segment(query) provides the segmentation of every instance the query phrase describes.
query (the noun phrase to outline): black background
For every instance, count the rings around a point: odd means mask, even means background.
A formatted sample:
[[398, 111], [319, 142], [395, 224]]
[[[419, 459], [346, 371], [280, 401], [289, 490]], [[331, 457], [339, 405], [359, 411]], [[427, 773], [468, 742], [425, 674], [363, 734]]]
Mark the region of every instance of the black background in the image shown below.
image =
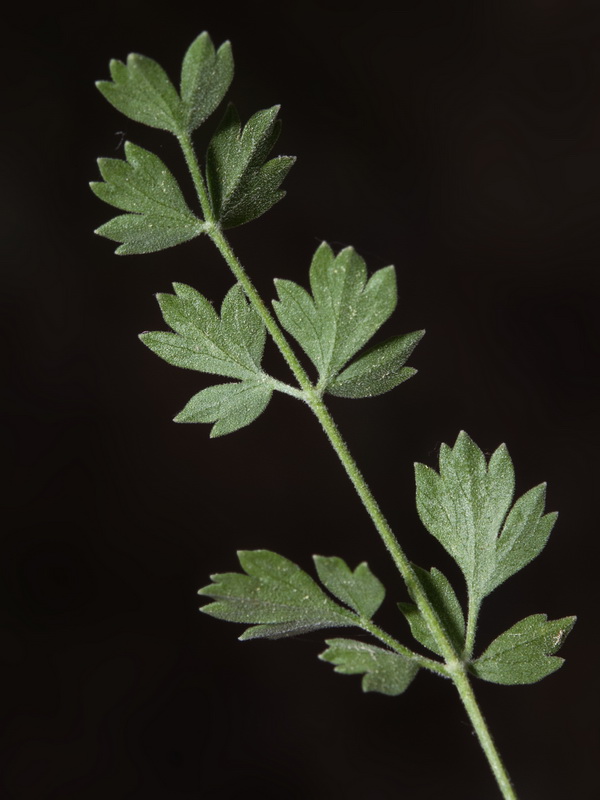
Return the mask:
[[[399, 699], [361, 693], [358, 678], [338, 676], [316, 657], [323, 647], [320, 634], [277, 642], [237, 643], [242, 628], [199, 615], [196, 591], [212, 573], [236, 569], [236, 549], [271, 548], [310, 568], [310, 554], [340, 555], [354, 565], [365, 558], [389, 588], [381, 623], [407, 637], [393, 601], [406, 598], [403, 586], [317, 424], [299, 403], [280, 395], [251, 428], [211, 441], [206, 426], [177, 426], [169, 420], [210, 379], [165, 365], [138, 342], [138, 332], [163, 327], [153, 295], [182, 280], [219, 303], [232, 281], [208, 239], [148, 256], [114, 257], [112, 244], [91, 234], [112, 213], [88, 189], [99, 156], [119, 157], [125, 137], [156, 152], [186, 181], [179, 154], [168, 136], [124, 119], [103, 100], [92, 83], [108, 76], [108, 61], [136, 50], [157, 59], [175, 78], [186, 47], [201, 30], [233, 42], [237, 73], [230, 95], [244, 116], [280, 101], [285, 125], [278, 151], [297, 155], [285, 200], [265, 217], [230, 234], [235, 249], [267, 298], [275, 275], [305, 283], [309, 260], [319, 241], [356, 246], [372, 270], [394, 262], [398, 273], [400, 306], [381, 336], [425, 327], [428, 333], [411, 360], [419, 375], [384, 398], [359, 401], [331, 400], [330, 407], [408, 554], [424, 566], [438, 565], [460, 584], [460, 576], [440, 546], [421, 527], [414, 509], [413, 461], [436, 465], [438, 446], [465, 428], [487, 453], [505, 440], [515, 463], [519, 493], [547, 479], [549, 509], [560, 509], [558, 526], [544, 555], [486, 600], [479, 636], [480, 646], [529, 613], [580, 614], [561, 671], [530, 688], [477, 684], [478, 695], [522, 798], [596, 798], [598, 740], [597, 503], [600, 205], [600, 7], [584, 0], [507, 0], [503, 2], [400, 2], [392, 12], [373, 2], [354, 5], [335, 0], [209, 8], [172, 1], [160, 9], [142, 1], [26, 9], [5, 21], [3, 87], [2, 307], [5, 439], [8, 467], [2, 540], [3, 700], [2, 797], [20, 800], [246, 797], [305, 799], [494, 798], [499, 796], [452, 686], [423, 673]], [[287, 371], [271, 350], [266, 363], [284, 380]]]

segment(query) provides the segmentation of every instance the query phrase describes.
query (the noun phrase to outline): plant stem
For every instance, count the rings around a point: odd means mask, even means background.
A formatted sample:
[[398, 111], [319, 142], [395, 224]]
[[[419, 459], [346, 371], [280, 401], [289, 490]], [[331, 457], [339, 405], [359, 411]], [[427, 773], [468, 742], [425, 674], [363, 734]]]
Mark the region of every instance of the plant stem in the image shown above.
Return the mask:
[[463, 661], [468, 662], [471, 658], [473, 653], [476, 630], [476, 623], [481, 605], [481, 601], [475, 599], [469, 594], [466, 632], [465, 639], [465, 644], [463, 656]]
[[271, 313], [264, 303], [241, 264], [235, 255], [221, 230], [215, 227], [208, 234], [242, 286], [250, 301], [254, 306], [304, 392], [306, 401], [319, 421], [390, 554], [436, 639], [448, 664], [457, 662], [457, 656], [406, 555], [397, 540], [351, 454], [325, 404], [292, 350]]
[[460, 696], [495, 778], [505, 800], [519, 800], [511, 783], [510, 778], [494, 742], [476, 699], [469, 678], [462, 664], [461, 669], [451, 676]]
[[205, 222], [209, 224], [215, 224], [216, 221], [212, 209], [212, 207], [203, 177], [194, 150], [190, 135], [186, 132], [182, 132], [177, 137], [181, 147], [197, 193]]
[[[321, 392], [314, 386], [274, 318], [229, 244], [214, 216], [202, 174], [189, 136], [182, 134], [179, 140], [200, 201], [207, 233], [223, 257], [251, 303], [263, 321], [267, 330], [293, 373], [303, 392], [303, 398], [316, 416], [386, 547], [404, 580], [411, 596], [417, 605], [438, 645], [446, 663], [433, 670], [451, 677], [460, 695], [505, 800], [517, 800], [508, 776], [477, 703], [460, 656], [455, 651], [410, 562], [396, 538], [349, 450], [321, 396]], [[386, 637], [388, 645], [399, 652], [397, 644], [404, 652], [405, 648], [372, 623], [373, 630], [369, 631], [381, 639], [381, 634]], [[431, 659], [424, 659], [432, 664], [439, 664]]]
[[360, 627], [385, 644], [391, 649], [409, 659], [415, 662], [420, 666], [436, 673], [444, 677], [450, 677], [448, 670], [442, 663], [416, 653], [403, 645], [369, 619], [361, 618]]
[[[451, 678], [455, 684], [504, 799], [509, 800], [518, 800], [505, 767], [496, 748], [484, 718], [479, 708], [463, 663], [455, 652], [410, 562], [396, 538], [349, 450], [323, 400], [316, 391], [271, 314], [264, 304], [221, 231], [217, 229], [209, 235], [240, 282], [265, 324], [305, 393], [305, 399], [322, 426], [330, 442], [406, 584], [409, 591], [425, 619], [441, 650], [446, 661], [445, 667], [430, 659], [421, 665]], [[363, 627], [396, 651], [406, 655], [405, 648], [372, 623]], [[471, 623], [471, 648], [475, 629]], [[469, 619], [475, 619], [474, 613]]]
[[180, 135], [179, 140], [185, 159], [196, 189], [206, 224], [206, 232], [214, 243], [243, 289], [246, 295], [263, 321], [269, 333], [285, 359], [302, 389], [306, 392], [312, 389], [312, 383], [261, 297], [214, 218], [204, 181], [190, 138], [186, 135]]

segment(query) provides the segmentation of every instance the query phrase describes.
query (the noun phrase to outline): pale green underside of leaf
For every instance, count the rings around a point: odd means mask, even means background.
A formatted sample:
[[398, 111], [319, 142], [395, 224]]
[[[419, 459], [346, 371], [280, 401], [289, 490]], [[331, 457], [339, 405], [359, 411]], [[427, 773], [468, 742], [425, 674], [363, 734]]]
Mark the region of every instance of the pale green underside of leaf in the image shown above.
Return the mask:
[[535, 683], [560, 668], [565, 660], [553, 655], [560, 648], [576, 621], [576, 617], [572, 616], [549, 622], [545, 614], [536, 614], [521, 620], [494, 640], [482, 655], [471, 664], [471, 671], [480, 678], [494, 683], [510, 685]]
[[185, 110], [176, 89], [161, 66], [152, 59], [133, 52], [127, 58], [127, 64], [117, 60], [110, 61], [110, 70], [112, 81], [98, 81], [96, 85], [105, 98], [118, 110], [129, 118], [146, 125], [168, 131], [176, 135], [185, 128]]
[[458, 564], [464, 574], [471, 597], [478, 603], [497, 586], [532, 560], [544, 547], [556, 518], [555, 514], [543, 515], [545, 485], [537, 486], [517, 501], [509, 514], [514, 488], [514, 471], [507, 449], [503, 444], [493, 453], [488, 464], [482, 452], [466, 433], [461, 432], [453, 449], [443, 444], [440, 453], [440, 474], [422, 464], [415, 464], [417, 491], [417, 509], [424, 526], [445, 548]]
[[[317, 250], [310, 265], [310, 282], [312, 295], [292, 281], [275, 280], [279, 299], [273, 303], [279, 322], [297, 341], [318, 370], [321, 384], [326, 388], [330, 386], [342, 368], [375, 333], [393, 312], [397, 301], [394, 267], [379, 269], [368, 281], [365, 261], [351, 248], [345, 248], [336, 257], [328, 244], [323, 243]], [[377, 390], [383, 390], [384, 385], [393, 383], [386, 371], [376, 368], [377, 356], [366, 354], [367, 361], [350, 371], [347, 388], [349, 393], [366, 392], [366, 373], [372, 371], [372, 385]], [[393, 361], [392, 350], [400, 347], [397, 343], [382, 350], [384, 357]], [[360, 379], [361, 368], [365, 373], [364, 381]], [[344, 391], [343, 382], [338, 387], [339, 393]], [[349, 396], [365, 396], [362, 394], [349, 394]]]
[[102, 158], [97, 161], [104, 182], [91, 183], [91, 188], [100, 199], [122, 210], [137, 213], [149, 213], [177, 218], [195, 218], [184, 199], [177, 182], [171, 173], [159, 157], [149, 151], [130, 142], [126, 142], [124, 147], [127, 160]]
[[186, 127], [189, 133], [193, 132], [212, 114], [222, 101], [232, 81], [234, 70], [233, 58], [229, 41], [224, 42], [216, 52], [208, 32], [202, 32], [188, 48], [184, 57], [181, 74], [181, 96], [185, 110]]
[[203, 232], [204, 224], [190, 210], [175, 179], [159, 157], [128, 141], [125, 145], [126, 161], [119, 159], [99, 159], [98, 163], [104, 182], [94, 182], [89, 185], [98, 197], [109, 204], [131, 213], [118, 216], [99, 228], [96, 233], [123, 244], [116, 252], [120, 254], [129, 254], [153, 252], [171, 247], [194, 238]]
[[348, 606], [359, 615], [370, 619], [379, 608], [385, 597], [385, 589], [383, 585], [373, 574], [366, 563], [361, 563], [353, 572], [342, 558], [335, 557], [313, 556], [319, 578], [323, 585], [339, 600]]
[[247, 629], [239, 639], [245, 640], [256, 638], [280, 638], [329, 627], [343, 627], [355, 624], [355, 615], [338, 605], [325, 594], [311, 577], [295, 564], [282, 556], [267, 550], [239, 551], [240, 563], [246, 574], [236, 573], [227, 573], [210, 576], [213, 583], [199, 591], [200, 595], [211, 598], [215, 601], [201, 608], [204, 613], [232, 622], [251, 623], [255, 626]]
[[215, 423], [210, 434], [212, 438], [233, 432], [252, 423], [266, 408], [272, 395], [272, 387], [254, 380], [247, 380], [240, 382], [220, 384], [204, 389], [194, 396], [174, 419], [175, 422], [186, 423]]
[[233, 105], [229, 106], [208, 148], [206, 165], [207, 185], [214, 214], [224, 228], [231, 228], [245, 223], [262, 215], [285, 195], [280, 189], [281, 184], [296, 159], [284, 155], [266, 161], [279, 135], [281, 124], [276, 118], [279, 106], [255, 113], [242, 130], [239, 117]]
[[[465, 621], [462, 609], [457, 597], [449, 581], [436, 567], [428, 571], [413, 564], [413, 568], [430, 602], [433, 607], [444, 630], [455, 649], [459, 653], [463, 652], [465, 637]], [[412, 603], [398, 603], [399, 607], [409, 623], [414, 638], [425, 647], [439, 655], [444, 655], [430, 631], [426, 621], [416, 605]]]
[[532, 561], [542, 550], [546, 544], [558, 516], [556, 511], [544, 515], [546, 484], [542, 484], [533, 488], [516, 501], [507, 518], [496, 546], [496, 566], [487, 588], [488, 593]]
[[98, 228], [95, 233], [122, 244], [114, 252], [119, 255], [129, 255], [150, 253], [166, 249], [190, 240], [203, 233], [204, 227], [202, 223], [193, 217], [188, 220], [177, 219], [147, 214], [123, 214], [112, 219]]
[[176, 332], [146, 332], [139, 338], [154, 352], [169, 363], [176, 366], [243, 380], [256, 379], [263, 375], [260, 366], [264, 348], [266, 333], [264, 326], [258, 315], [246, 300], [241, 287], [237, 284], [228, 292], [222, 304], [220, 318], [209, 301], [198, 292], [185, 284], [174, 283], [175, 295], [163, 294], [157, 296], [165, 322]]
[[393, 389], [415, 374], [417, 370], [403, 366], [424, 334], [424, 330], [397, 336], [370, 348], [357, 358], [328, 384], [327, 389], [328, 393], [338, 397], [353, 398], [371, 397], [385, 393]]
[[105, 98], [118, 110], [129, 118], [152, 127], [168, 131], [175, 135], [190, 134], [210, 116], [221, 102], [231, 82], [233, 75], [233, 62], [230, 43], [226, 41], [216, 53], [209, 34], [205, 32], [198, 36], [188, 49], [183, 60], [181, 76], [181, 97], [161, 66], [151, 58], [135, 53], [129, 54], [126, 65], [117, 59], [110, 62], [111, 81], [98, 81], [96, 85]]
[[329, 648], [321, 654], [319, 658], [335, 665], [335, 672], [349, 675], [364, 674], [362, 681], [362, 689], [366, 692], [372, 691], [391, 696], [399, 695], [406, 690], [418, 672], [418, 666], [412, 661], [400, 655], [376, 646], [353, 640], [338, 638], [325, 641]]

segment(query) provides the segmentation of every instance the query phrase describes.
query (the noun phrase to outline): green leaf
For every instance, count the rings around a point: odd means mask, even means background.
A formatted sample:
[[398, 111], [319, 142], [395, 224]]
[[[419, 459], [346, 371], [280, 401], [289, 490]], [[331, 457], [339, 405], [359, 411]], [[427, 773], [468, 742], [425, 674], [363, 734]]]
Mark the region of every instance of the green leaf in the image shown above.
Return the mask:
[[358, 641], [340, 638], [325, 641], [329, 648], [321, 654], [319, 659], [335, 664], [335, 671], [341, 674], [364, 674], [362, 681], [362, 689], [366, 692], [373, 691], [392, 696], [399, 695], [406, 690], [416, 675], [419, 666], [414, 662], [394, 652]]
[[415, 464], [417, 491], [417, 507], [420, 518], [427, 529], [447, 550], [462, 570], [471, 596], [478, 601], [486, 595], [495, 569], [497, 537], [512, 500], [514, 485], [514, 475], [511, 461], [505, 446], [501, 445], [492, 456], [488, 466], [482, 452], [466, 433], [461, 432], [453, 449], [443, 444], [440, 453], [440, 474], [422, 464]]
[[[459, 653], [463, 651], [465, 638], [465, 621], [461, 606], [449, 581], [436, 567], [428, 571], [413, 564], [413, 568], [430, 602], [437, 614], [443, 628], [455, 649]], [[438, 655], [444, 655], [440, 650], [435, 639], [430, 632], [427, 623], [416, 605], [412, 603], [398, 603], [399, 607], [409, 623], [414, 638], [424, 646]]]
[[545, 483], [532, 488], [515, 503], [508, 516], [498, 540], [496, 551], [496, 567], [488, 588], [489, 592], [525, 566], [539, 554], [547, 542], [558, 516], [556, 512], [544, 514], [546, 485]]
[[370, 619], [379, 608], [385, 596], [385, 589], [383, 585], [373, 574], [365, 562], [360, 563], [353, 573], [343, 559], [336, 557], [313, 556], [319, 578], [325, 587], [331, 591], [333, 595], [360, 615]]
[[247, 301], [239, 284], [234, 285], [223, 300], [220, 318], [211, 305], [199, 292], [184, 284], [174, 283], [175, 295], [161, 294], [157, 296], [165, 321], [176, 333], [158, 332], [146, 332], [139, 338], [154, 352], [169, 363], [181, 367], [243, 380], [254, 379], [263, 375], [260, 366], [265, 343], [266, 331], [260, 318]]
[[96, 86], [106, 99], [118, 110], [129, 118], [152, 127], [168, 131], [177, 135], [185, 129], [186, 111], [176, 90], [162, 67], [152, 59], [133, 52], [127, 58], [127, 64], [117, 60], [110, 61], [110, 70], [112, 81], [97, 81]]
[[201, 391], [192, 397], [183, 410], [174, 418], [174, 422], [189, 423], [206, 423], [215, 422], [210, 434], [212, 438], [227, 434], [246, 426], [255, 420], [266, 409], [272, 394], [272, 387], [254, 380], [243, 380], [245, 381], [214, 385]]
[[204, 231], [203, 225], [199, 220], [193, 219], [185, 223], [178, 220], [147, 214], [125, 214], [115, 217], [98, 228], [95, 233], [122, 244], [114, 252], [119, 255], [131, 255], [155, 252], [172, 247], [194, 238]]
[[328, 384], [327, 391], [332, 395], [349, 398], [361, 398], [379, 395], [391, 390], [415, 374], [417, 370], [403, 366], [426, 331], [417, 331], [412, 333], [393, 337], [368, 349], [340, 373]]
[[98, 229], [96, 233], [124, 244], [116, 250], [118, 254], [146, 253], [161, 250], [194, 238], [204, 231], [203, 223], [190, 210], [173, 175], [156, 155], [128, 141], [125, 145], [126, 161], [119, 159], [99, 159], [98, 163], [104, 182], [91, 182], [90, 187], [99, 198], [111, 205], [131, 213], [118, 216]]
[[[310, 271], [311, 295], [295, 283], [285, 280], [275, 280], [279, 298], [273, 305], [281, 324], [297, 341], [316, 367], [323, 387], [335, 386], [334, 380], [341, 369], [375, 333], [393, 312], [397, 300], [394, 268], [390, 266], [379, 270], [368, 280], [365, 262], [351, 247], [345, 248], [336, 257], [328, 244], [324, 243], [317, 249], [312, 261]], [[363, 390], [368, 380], [360, 381], [360, 367], [356, 367], [357, 373], [350, 372], [349, 392]], [[374, 385], [394, 382], [390, 378], [381, 376], [367, 356], [366, 369], [376, 369], [371, 381]]]
[[199, 594], [216, 600], [200, 609], [204, 612], [217, 618], [235, 622], [251, 623], [255, 626], [249, 628], [241, 635], [240, 640], [259, 638], [280, 638], [329, 627], [342, 627], [354, 625], [355, 615], [339, 606], [324, 593], [312, 578], [293, 562], [271, 551], [264, 550], [238, 552], [239, 561], [246, 574], [236, 573], [219, 574], [211, 576], [212, 584], [199, 590]]
[[521, 620], [493, 641], [483, 654], [471, 664], [471, 671], [480, 678], [494, 683], [510, 685], [535, 683], [560, 668], [565, 660], [553, 655], [560, 648], [576, 621], [576, 617], [572, 616], [549, 622], [545, 614], [536, 614]]
[[206, 169], [208, 189], [214, 214], [224, 228], [231, 228], [245, 223], [263, 214], [286, 194], [279, 187], [296, 159], [282, 156], [266, 161], [268, 156], [279, 136], [281, 124], [276, 118], [279, 106], [254, 113], [242, 131], [239, 117], [234, 107], [230, 104], [208, 148]]
[[453, 448], [442, 444], [439, 460], [440, 474], [422, 464], [416, 464], [417, 506], [420, 518], [427, 529], [445, 548], [458, 564], [464, 574], [471, 599], [475, 606], [497, 586], [532, 560], [544, 547], [556, 518], [556, 514], [544, 514], [544, 485], [536, 487], [519, 499], [508, 514], [514, 493], [514, 470], [506, 447], [502, 445], [493, 453], [488, 464], [482, 452], [465, 432], [461, 432]]
[[181, 76], [181, 96], [185, 111], [186, 128], [190, 134], [199, 127], [214, 111], [222, 101], [232, 81], [234, 68], [231, 46], [228, 41], [224, 42], [216, 52], [208, 32], [203, 32], [195, 40], [188, 49], [183, 60]]

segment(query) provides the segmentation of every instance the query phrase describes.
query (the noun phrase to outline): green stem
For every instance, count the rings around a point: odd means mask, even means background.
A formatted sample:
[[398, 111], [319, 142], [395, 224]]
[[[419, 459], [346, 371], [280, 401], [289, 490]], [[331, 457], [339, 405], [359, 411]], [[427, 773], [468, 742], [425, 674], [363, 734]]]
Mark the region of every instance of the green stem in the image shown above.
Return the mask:
[[519, 800], [511, 783], [510, 778], [494, 742], [486, 722], [477, 703], [471, 684], [462, 664], [461, 669], [451, 676], [460, 696], [495, 778], [505, 800]]
[[208, 193], [206, 187], [194, 150], [190, 135], [186, 131], [177, 137], [182, 150], [196, 190], [204, 218], [204, 221], [210, 225], [214, 225], [216, 221]]
[[[439, 665], [446, 675], [450, 675], [457, 688], [505, 800], [517, 800], [506, 772], [475, 698], [460, 657], [455, 651], [410, 562], [396, 538], [322, 399], [320, 390], [315, 387], [287, 341], [275, 319], [265, 304], [223, 233], [214, 215], [201, 171], [189, 136], [182, 134], [179, 140], [201, 204], [207, 233], [219, 251], [255, 309], [302, 389], [304, 398], [319, 421], [331, 444], [386, 547], [404, 580], [411, 595], [424, 618], [446, 662], [445, 666]], [[438, 663], [428, 659], [433, 665]]]
[[305, 400], [305, 395], [303, 391], [296, 388], [273, 377], [273, 376], [263, 373], [265, 381], [274, 389], [278, 391], [303, 401]]
[[468, 606], [467, 621], [463, 659], [466, 662], [470, 661], [473, 653], [475, 638], [477, 620], [481, 604], [481, 600], [475, 600], [470, 594], [468, 602]]
[[200, 169], [189, 136], [182, 135], [179, 139], [184, 155], [196, 189], [204, 216], [204, 220], [207, 225], [206, 232], [214, 243], [228, 265], [237, 280], [242, 286], [246, 295], [263, 321], [269, 333], [291, 369], [296, 379], [304, 392], [308, 392], [314, 390], [312, 384], [306, 372], [299, 361], [242, 265], [235, 254], [215, 219]]
[[446, 667], [439, 662], [416, 653], [403, 645], [369, 619], [361, 618], [360, 627], [385, 644], [391, 649], [422, 667], [434, 672], [444, 677], [449, 677], [449, 673]]
[[331, 444], [379, 534], [405, 582], [411, 596], [415, 601], [435, 638], [448, 664], [459, 663], [455, 652], [410, 562], [394, 534], [340, 433], [322, 398], [316, 397], [310, 400], [309, 404], [323, 428]]

